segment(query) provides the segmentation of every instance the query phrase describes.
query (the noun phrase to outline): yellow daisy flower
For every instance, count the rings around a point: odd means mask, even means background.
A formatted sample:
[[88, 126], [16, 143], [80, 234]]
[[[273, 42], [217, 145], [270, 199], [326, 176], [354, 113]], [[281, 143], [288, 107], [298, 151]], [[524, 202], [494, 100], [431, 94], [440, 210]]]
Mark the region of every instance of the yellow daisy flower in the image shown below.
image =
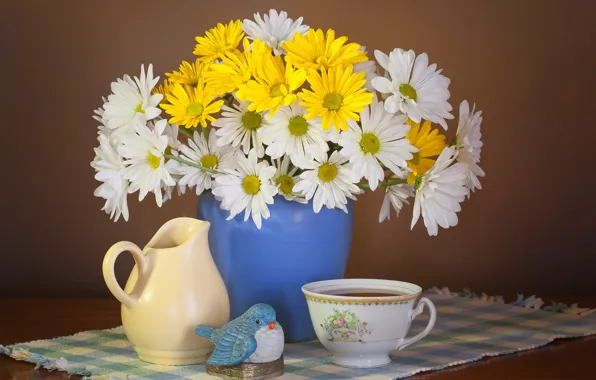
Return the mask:
[[320, 74], [314, 69], [310, 69], [307, 79], [311, 86], [312, 91], [304, 90], [299, 94], [302, 100], [301, 104], [307, 109], [306, 119], [310, 120], [316, 117], [322, 117], [322, 126], [326, 131], [332, 125], [338, 130], [348, 130], [347, 120], [359, 120], [359, 113], [363, 112], [365, 106], [372, 103], [373, 94], [366, 91], [364, 87], [366, 81], [364, 72], [352, 74], [353, 68], [350, 64], [345, 70], [340, 66], [327, 70], [323, 68]]
[[431, 122], [426, 120], [421, 124], [408, 119], [406, 123], [412, 127], [406, 135], [406, 138], [410, 141], [412, 145], [418, 148], [418, 152], [413, 153], [413, 158], [407, 162], [408, 167], [414, 171], [408, 173], [408, 184], [414, 184], [416, 177], [425, 173], [433, 166], [436, 160], [430, 157], [435, 157], [441, 154], [446, 145], [444, 135], [440, 134], [438, 129], [431, 129]]
[[167, 95], [168, 101], [172, 104], [162, 104], [161, 106], [171, 117], [168, 122], [174, 124], [188, 128], [196, 127], [199, 123], [204, 127], [208, 126], [206, 125], [207, 120], [212, 122], [216, 120], [210, 115], [219, 112], [221, 106], [225, 101], [219, 100], [212, 102], [215, 96], [214, 94], [201, 86], [196, 87], [184, 86], [179, 83], [174, 83], [171, 89], [172, 93]]
[[166, 79], [165, 79], [162, 84], [160, 84], [153, 88], [152, 92], [152, 95], [157, 94], [162, 94], [163, 96], [162, 100], [161, 100], [160, 104], [169, 104], [169, 102], [167, 99], [167, 95], [171, 93], [172, 83], [171, 83]]
[[296, 33], [291, 41], [287, 41], [282, 47], [287, 51], [286, 61], [299, 68], [328, 69], [332, 67], [341, 66], [345, 67], [351, 64], [367, 61], [368, 59], [364, 51], [360, 50], [360, 45], [356, 43], [345, 44], [349, 38], [345, 37], [335, 38], [335, 31], [330, 28], [324, 36], [322, 29], [314, 30], [309, 28], [307, 36]]
[[235, 21], [230, 21], [228, 25], [224, 25], [220, 23], [215, 27], [206, 32], [206, 37], [196, 37], [197, 44], [193, 53], [199, 57], [202, 62], [211, 62], [224, 56], [226, 52], [234, 51], [242, 39], [244, 35], [242, 28], [242, 23], [239, 19]]
[[208, 65], [203, 63], [197, 58], [195, 62], [192, 64], [186, 61], [182, 62], [179, 68], [180, 71], [174, 71], [171, 73], [165, 73], [171, 83], [179, 83], [192, 86], [197, 86], [200, 78]]
[[244, 84], [240, 85], [235, 97], [241, 100], [249, 102], [248, 110], [257, 112], [270, 111], [269, 117], [272, 117], [279, 109], [282, 105], [287, 106], [297, 101], [297, 95], [292, 93], [297, 89], [306, 81], [306, 71], [303, 69], [295, 69], [291, 64], [285, 65], [281, 57], [272, 55], [268, 53], [252, 57], [257, 60], [257, 76], [253, 79]]
[[236, 50], [227, 53], [221, 59], [223, 63], [217, 64], [212, 64], [209, 71], [205, 72], [205, 79], [208, 86], [214, 91], [216, 95], [221, 95], [226, 93], [230, 93], [238, 89], [239, 86], [246, 83], [253, 78], [257, 76], [256, 70], [258, 58], [272, 54], [271, 49], [266, 46], [265, 43], [259, 40], [255, 40], [249, 49], [250, 42], [245, 38], [243, 41], [243, 52]]

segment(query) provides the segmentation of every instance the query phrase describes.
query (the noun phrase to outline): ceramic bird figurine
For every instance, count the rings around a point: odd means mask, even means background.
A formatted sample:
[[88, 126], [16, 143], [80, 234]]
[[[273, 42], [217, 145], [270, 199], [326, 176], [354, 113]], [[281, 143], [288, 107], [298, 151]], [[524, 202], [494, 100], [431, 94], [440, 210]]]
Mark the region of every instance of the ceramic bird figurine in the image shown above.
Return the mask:
[[283, 329], [275, 322], [276, 318], [275, 310], [270, 305], [264, 304], [256, 304], [239, 317], [229, 322], [221, 328], [215, 329], [210, 327], [199, 325], [195, 328], [196, 334], [210, 340], [215, 344], [215, 348], [208, 360], [207, 364], [219, 366], [233, 366], [246, 361], [254, 363], [262, 363], [278, 359], [283, 351]]

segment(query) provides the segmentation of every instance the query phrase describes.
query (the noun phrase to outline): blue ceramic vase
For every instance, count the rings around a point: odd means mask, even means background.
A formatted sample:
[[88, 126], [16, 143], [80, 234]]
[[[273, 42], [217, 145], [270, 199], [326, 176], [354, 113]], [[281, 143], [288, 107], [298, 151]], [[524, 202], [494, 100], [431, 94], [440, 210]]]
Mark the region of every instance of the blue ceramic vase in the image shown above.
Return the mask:
[[263, 221], [262, 228], [258, 229], [251, 220], [243, 221], [244, 212], [228, 221], [229, 212], [220, 209], [220, 204], [211, 193], [203, 193], [198, 200], [198, 218], [210, 222], [209, 245], [214, 260], [226, 285], [230, 301], [230, 319], [236, 318], [251, 306], [260, 302], [270, 304], [276, 311], [278, 320], [283, 327], [287, 343], [316, 339], [306, 302], [301, 290], [302, 285], [314, 281], [343, 278], [348, 259], [354, 218], [353, 201], [349, 201], [347, 214], [340, 210], [323, 208], [317, 215], [313, 212], [312, 203], [304, 204], [287, 201], [280, 196], [276, 196], [274, 204], [269, 206], [271, 217]]

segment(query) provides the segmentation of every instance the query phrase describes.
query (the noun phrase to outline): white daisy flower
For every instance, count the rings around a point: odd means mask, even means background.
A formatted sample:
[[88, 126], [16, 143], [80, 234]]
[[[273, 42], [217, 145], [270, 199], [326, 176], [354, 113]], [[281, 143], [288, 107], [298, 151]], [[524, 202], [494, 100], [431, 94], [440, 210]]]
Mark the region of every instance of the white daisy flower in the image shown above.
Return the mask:
[[248, 111], [248, 102], [241, 102], [234, 108], [225, 105], [221, 107], [223, 116], [211, 124], [219, 129], [215, 133], [219, 137], [217, 144], [220, 146], [230, 145], [235, 148], [242, 146], [242, 150], [246, 155], [253, 148], [259, 158], [263, 157], [265, 152], [261, 136], [257, 132], [258, 129], [269, 125], [269, 121], [264, 117], [263, 113], [259, 113], [254, 111]]
[[360, 193], [360, 189], [355, 185], [353, 172], [346, 163], [348, 159], [340, 155], [339, 152], [333, 152], [330, 157], [320, 161], [314, 160], [307, 166], [307, 170], [300, 175], [300, 181], [295, 185], [293, 190], [304, 195], [307, 201], [314, 197], [313, 204], [313, 208], [316, 214], [321, 210], [323, 205], [330, 209], [334, 208], [338, 208], [347, 213], [347, 198], [356, 199], [353, 195]]
[[[103, 101], [102, 107], [100, 107], [94, 110], [94, 115], [92, 116], [95, 120], [99, 122], [100, 124], [98, 127], [98, 135], [104, 135], [109, 138], [110, 138], [112, 130], [106, 127], [107, 123], [107, 120], [104, 115], [105, 112], [103, 106], [107, 101], [106, 97], [102, 97], [102, 101]], [[116, 141], [112, 142], [116, 143]]]
[[483, 144], [481, 140], [481, 126], [482, 120], [481, 111], [475, 112], [475, 105], [471, 112], [470, 111], [468, 102], [464, 100], [460, 105], [458, 129], [457, 130], [455, 146], [458, 151], [457, 161], [467, 164], [468, 169], [467, 173], [469, 179], [466, 185], [468, 189], [473, 190], [482, 188], [478, 177], [483, 177], [485, 174], [478, 164], [480, 160], [481, 150]]
[[142, 65], [140, 79], [135, 76], [134, 81], [127, 75], [111, 84], [112, 93], [103, 107], [104, 111], [102, 115], [106, 122], [105, 126], [114, 132], [119, 139], [122, 134], [134, 133], [133, 120], [138, 119], [144, 123], [157, 117], [161, 112], [158, 106], [163, 97], [162, 93], [151, 95], [152, 90], [159, 80], [159, 77], [153, 78], [153, 67], [150, 63], [146, 74], [144, 70], [144, 65]]
[[109, 215], [111, 220], [113, 217], [116, 222], [121, 214], [127, 222], [129, 217], [129, 212], [127, 203], [127, 199], [129, 182], [123, 178], [123, 173], [124, 165], [122, 159], [110, 142], [108, 136], [100, 134], [98, 137], [100, 144], [98, 148], [94, 148], [96, 155], [91, 165], [96, 171], [95, 179], [103, 183], [95, 190], [94, 195], [106, 200], [103, 209]]
[[123, 144], [119, 148], [119, 153], [127, 160], [123, 163], [128, 166], [124, 169], [124, 177], [131, 182], [129, 192], [139, 191], [139, 201], [142, 201], [149, 191], [154, 193], [157, 204], [160, 208], [163, 202], [162, 187], [167, 186], [174, 186], [176, 183], [167, 170], [165, 164], [165, 156], [169, 141], [168, 136], [164, 134], [164, 130], [168, 127], [167, 120], [159, 120], [152, 128], [139, 122], [135, 124], [136, 135], [126, 136], [123, 140]]
[[289, 155], [293, 164], [297, 166], [306, 161], [311, 161], [314, 159], [323, 160], [326, 156], [329, 147], [327, 143], [326, 134], [322, 127], [320, 118], [315, 118], [311, 120], [306, 119], [306, 109], [299, 104], [294, 104], [287, 107], [283, 107], [268, 121], [269, 125], [258, 130], [258, 133], [264, 144], [268, 145], [265, 153], [274, 159], [280, 158], [284, 155]]
[[[377, 63], [373, 60], [367, 60], [369, 61], [360, 62], [355, 64], [353, 70], [354, 73], [364, 72], [366, 81], [365, 86], [367, 90], [374, 93], [375, 89], [372, 85], [372, 79], [378, 76], [377, 67]], [[361, 50], [368, 54], [365, 46], [361, 46], [360, 50]]]
[[390, 220], [390, 204], [396, 212], [396, 217], [398, 217], [402, 207], [404, 203], [409, 204], [408, 199], [414, 195], [414, 187], [405, 183], [401, 183], [391, 186], [387, 187], [385, 190], [385, 194], [379, 216], [379, 223], [383, 222], [386, 219]]
[[168, 124], [165, 129], [163, 134], [167, 136], [168, 138], [168, 144], [169, 150], [175, 151], [180, 150], [180, 149], [183, 145], [179, 140], [178, 138], [179, 134], [179, 128], [177, 125], [173, 124]]
[[434, 236], [438, 235], [438, 226], [445, 228], [456, 226], [458, 222], [456, 213], [461, 211], [460, 204], [470, 192], [466, 189], [467, 177], [467, 168], [465, 164], [459, 163], [452, 165], [458, 154], [454, 147], [447, 147], [442, 152], [433, 166], [428, 172], [416, 178], [415, 186], [415, 201], [411, 226], [413, 228], [421, 214], [429, 235]]
[[452, 119], [453, 115], [449, 113], [452, 109], [448, 101], [450, 94], [448, 88], [451, 80], [440, 74], [441, 70], [436, 70], [436, 63], [429, 66], [427, 53], [416, 56], [413, 50], [405, 51], [401, 49], [394, 49], [388, 56], [380, 51], [375, 50], [375, 56], [380, 66], [388, 72], [391, 80], [380, 75], [372, 80], [372, 86], [382, 94], [392, 94], [385, 99], [385, 108], [388, 112], [395, 113], [400, 111], [406, 114], [409, 118], [418, 123], [423, 119], [440, 124], [446, 131], [448, 127], [445, 119]]
[[300, 176], [295, 174], [299, 168], [295, 166], [290, 170], [290, 159], [287, 155], [280, 159], [274, 159], [273, 164], [276, 169], [276, 172], [272, 179], [275, 184], [279, 187], [279, 192], [287, 201], [295, 201], [301, 203], [306, 203], [306, 201], [300, 194], [296, 193], [293, 189], [296, 183], [300, 180]]
[[[213, 130], [209, 133], [208, 140], [205, 136], [206, 132], [200, 133], [194, 130], [193, 139], [188, 139], [188, 146], [182, 145], [180, 151], [180, 158], [187, 161], [198, 164], [204, 167], [221, 171], [228, 169], [232, 169], [236, 166], [235, 157], [236, 150], [229, 146], [221, 147], [217, 145], [217, 138]], [[171, 173], [183, 176], [177, 182], [181, 186], [195, 187], [196, 194], [199, 195], [204, 191], [212, 188], [212, 181], [213, 174], [192, 166], [189, 166], [171, 159], [172, 165]]]
[[[175, 184], [177, 185], [170, 186], [166, 185], [162, 185], [162, 187], [164, 191], [163, 199], [163, 203], [164, 203], [172, 199], [173, 199], [173, 193], [175, 189], [178, 196], [180, 196], [185, 194], [186, 190], [186, 186], [181, 186], [183, 185]], [[169, 160], [166, 164], [166, 168], [170, 173], [174, 174], [171, 165], [167, 165], [174, 160]], [[177, 155], [174, 151], [172, 154]]]
[[356, 121], [348, 120], [349, 129], [339, 135], [338, 144], [343, 147], [340, 152], [343, 156], [349, 158], [353, 173], [358, 181], [363, 177], [368, 180], [371, 190], [375, 191], [379, 182], [383, 180], [385, 174], [381, 163], [399, 177], [403, 177], [404, 173], [408, 170], [406, 161], [413, 158], [412, 153], [418, 151], [405, 136], [411, 127], [405, 124], [406, 119], [405, 115], [388, 113], [384, 108], [382, 103], [374, 99], [369, 107], [365, 107], [360, 117], [362, 127]]
[[306, 34], [309, 28], [307, 25], [302, 25], [303, 18], [301, 16], [295, 21], [287, 17], [287, 13], [283, 10], [278, 14], [276, 10], [271, 9], [268, 14], [264, 14], [262, 19], [259, 13], [254, 14], [255, 21], [245, 19], [243, 22], [243, 29], [249, 39], [253, 40], [258, 39], [264, 41], [273, 51], [276, 56], [284, 54], [285, 52], [280, 45], [287, 41], [292, 39], [295, 33]]
[[250, 216], [259, 230], [262, 225], [262, 218], [269, 219], [270, 213], [267, 204], [273, 204], [274, 200], [273, 198], [278, 192], [278, 188], [272, 182], [272, 178], [276, 172], [276, 168], [269, 165], [265, 161], [257, 162], [257, 152], [252, 148], [247, 156], [238, 153], [235, 158], [237, 165], [235, 170], [227, 170], [227, 174], [219, 175], [215, 178], [212, 191], [218, 200], [221, 200], [221, 208], [230, 212], [228, 220], [232, 219], [238, 214], [244, 210], [245, 211], [244, 220], [246, 221]]
[[107, 120], [104, 115], [105, 112], [103, 106], [106, 102], [107, 104], [107, 99], [104, 97], [102, 97], [102, 102], [103, 100], [102, 106], [95, 110], [94, 111], [93, 119], [94, 119], [99, 122], [101, 126], [105, 126], [107, 124]]

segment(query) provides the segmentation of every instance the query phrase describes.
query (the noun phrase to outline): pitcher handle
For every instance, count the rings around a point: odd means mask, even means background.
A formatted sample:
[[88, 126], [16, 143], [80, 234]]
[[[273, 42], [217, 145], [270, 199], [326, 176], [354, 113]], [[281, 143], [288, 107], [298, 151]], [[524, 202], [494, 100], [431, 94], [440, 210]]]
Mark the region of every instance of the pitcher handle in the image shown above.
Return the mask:
[[430, 318], [428, 323], [426, 327], [423, 331], [416, 335], [412, 337], [404, 339], [403, 343], [396, 348], [399, 350], [401, 350], [414, 343], [426, 336], [431, 331], [434, 326], [436, 319], [436, 315], [437, 315], [435, 307], [432, 301], [426, 297], [422, 297], [419, 301], [417, 307], [411, 312], [410, 316], [410, 320], [413, 321], [415, 317], [422, 313], [425, 305], [427, 306], [430, 312]]
[[129, 308], [135, 305], [138, 301], [138, 297], [132, 297], [126, 293], [118, 283], [114, 271], [115, 262], [120, 254], [126, 251], [131, 253], [137, 266], [138, 274], [137, 284], [140, 282], [142, 277], [146, 275], [148, 269], [148, 265], [146, 257], [140, 248], [134, 243], [126, 241], [122, 241], [113, 245], [106, 253], [103, 262], [102, 268], [104, 279], [108, 288], [116, 299]]

